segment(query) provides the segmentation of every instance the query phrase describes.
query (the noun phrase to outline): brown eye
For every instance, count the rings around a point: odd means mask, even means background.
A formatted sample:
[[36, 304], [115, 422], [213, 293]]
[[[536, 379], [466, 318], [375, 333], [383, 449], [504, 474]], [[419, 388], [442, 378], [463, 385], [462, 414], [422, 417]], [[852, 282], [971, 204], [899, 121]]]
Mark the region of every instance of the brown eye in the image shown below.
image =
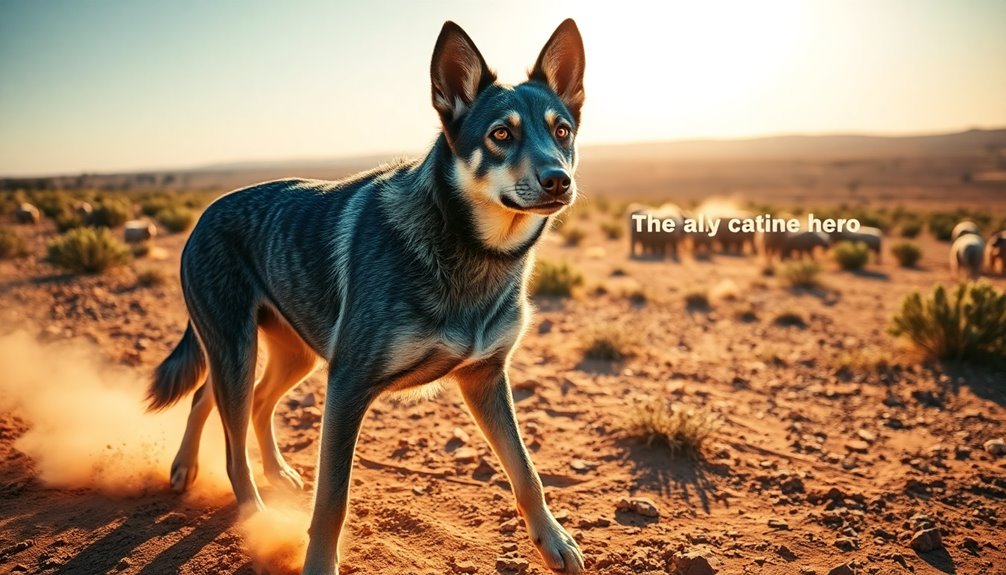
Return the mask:
[[555, 134], [558, 139], [563, 140], [570, 136], [570, 131], [566, 126], [560, 126], [556, 129]]
[[511, 134], [508, 129], [503, 127], [499, 127], [492, 132], [492, 136], [494, 140], [501, 141], [506, 141], [511, 139]]

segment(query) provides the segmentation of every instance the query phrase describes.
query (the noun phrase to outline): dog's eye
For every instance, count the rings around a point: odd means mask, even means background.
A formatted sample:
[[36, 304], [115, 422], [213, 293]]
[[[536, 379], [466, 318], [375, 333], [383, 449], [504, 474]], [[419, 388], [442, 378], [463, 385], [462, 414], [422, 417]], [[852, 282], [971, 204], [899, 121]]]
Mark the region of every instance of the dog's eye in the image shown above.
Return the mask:
[[557, 139], [563, 140], [567, 139], [570, 135], [570, 129], [564, 126], [559, 126], [555, 131], [555, 135]]
[[499, 127], [494, 129], [492, 133], [492, 138], [498, 141], [506, 141], [512, 138], [511, 132], [507, 128], [503, 127]]

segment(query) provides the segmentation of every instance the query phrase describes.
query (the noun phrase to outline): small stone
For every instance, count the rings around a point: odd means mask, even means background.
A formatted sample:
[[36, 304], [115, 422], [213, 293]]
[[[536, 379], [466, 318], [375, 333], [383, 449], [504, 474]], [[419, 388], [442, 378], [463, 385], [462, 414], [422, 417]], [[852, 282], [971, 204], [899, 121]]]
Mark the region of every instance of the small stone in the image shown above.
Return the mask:
[[981, 548], [981, 544], [976, 540], [968, 535], [959, 545], [959, 547], [967, 551], [973, 555], [979, 555]]
[[797, 557], [787, 546], [779, 544], [775, 551], [777, 555], [788, 561], [794, 561]]
[[659, 517], [659, 512], [654, 502], [647, 498], [621, 498], [616, 505], [616, 510], [630, 511], [646, 517]]
[[563, 509], [558, 511], [553, 514], [553, 516], [560, 524], [564, 524], [569, 521], [570, 517], [568, 510]]
[[868, 452], [870, 445], [866, 441], [860, 440], [851, 440], [846, 442], [845, 446], [848, 451], [859, 453], [864, 453]]
[[425, 491], [423, 487], [419, 486], [412, 486], [412, 491], [416, 496], [420, 496], [425, 494]]
[[788, 530], [789, 526], [787, 522], [777, 519], [768, 519], [768, 526], [773, 529], [780, 530]]
[[983, 445], [986, 452], [996, 457], [1006, 455], [1006, 441], [1000, 438], [987, 440]]
[[844, 563], [834, 567], [829, 570], [827, 575], [855, 575], [853, 570], [848, 563]]
[[923, 553], [936, 550], [943, 548], [940, 532], [938, 528], [931, 528], [917, 531], [913, 536], [910, 543], [911, 548], [919, 553]]
[[497, 570], [504, 570], [519, 573], [523, 573], [528, 569], [529, 565], [527, 560], [520, 558], [502, 556], [497, 558], [496, 565]]
[[871, 443], [875, 442], [877, 438], [876, 434], [867, 430], [861, 429], [857, 431], [857, 436], [864, 441]]
[[129, 568], [132, 564], [131, 560], [127, 557], [123, 557], [117, 564], [116, 568], [121, 571]]
[[512, 553], [518, 551], [518, 544], [513, 542], [509, 542], [503, 544], [501, 548], [504, 553]]
[[580, 459], [573, 459], [570, 463], [571, 468], [578, 473], [584, 473], [592, 470], [597, 467], [597, 464]]
[[497, 472], [491, 463], [484, 458], [479, 458], [479, 465], [473, 470], [472, 475], [473, 478], [479, 481], [489, 481]]
[[518, 518], [514, 518], [504, 522], [500, 525], [499, 530], [502, 533], [511, 533], [515, 532], [518, 526]]
[[538, 330], [539, 334], [546, 334], [550, 332], [554, 326], [554, 324], [550, 319], [545, 319], [538, 325]]
[[457, 574], [467, 574], [469, 575], [477, 573], [478, 569], [477, 565], [470, 561], [456, 561], [453, 566], [453, 572]]
[[469, 434], [459, 427], [455, 427], [452, 431], [452, 437], [463, 445], [468, 443], [470, 439]]
[[474, 448], [466, 447], [461, 447], [454, 451], [454, 461], [457, 463], [474, 463], [478, 458], [478, 453]]
[[674, 575], [713, 575], [718, 572], [710, 561], [710, 559], [703, 555], [701, 551], [692, 551], [688, 552], [681, 552], [675, 553], [672, 559], [675, 571]]
[[312, 392], [307, 392], [298, 402], [298, 406], [302, 408], [317, 406], [317, 400], [315, 394]]
[[841, 550], [845, 552], [849, 552], [853, 551], [858, 548], [858, 543], [855, 538], [847, 537], [840, 537], [835, 540], [834, 546]]

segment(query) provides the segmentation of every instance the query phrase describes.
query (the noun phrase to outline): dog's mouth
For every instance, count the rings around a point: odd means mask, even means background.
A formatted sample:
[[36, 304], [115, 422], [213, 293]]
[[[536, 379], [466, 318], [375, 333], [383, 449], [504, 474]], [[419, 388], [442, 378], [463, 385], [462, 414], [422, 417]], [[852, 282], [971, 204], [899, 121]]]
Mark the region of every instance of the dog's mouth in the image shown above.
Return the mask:
[[564, 208], [567, 204], [565, 201], [557, 200], [526, 206], [517, 203], [509, 197], [503, 196], [501, 199], [502, 204], [509, 209], [524, 213], [532, 213], [540, 215], [550, 215]]

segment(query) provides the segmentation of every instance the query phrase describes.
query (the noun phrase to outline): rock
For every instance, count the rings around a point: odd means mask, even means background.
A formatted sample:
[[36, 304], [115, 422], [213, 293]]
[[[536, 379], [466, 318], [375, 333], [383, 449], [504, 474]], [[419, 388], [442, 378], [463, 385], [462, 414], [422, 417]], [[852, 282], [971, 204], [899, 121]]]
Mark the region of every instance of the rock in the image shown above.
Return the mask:
[[1006, 441], [1000, 438], [987, 440], [983, 445], [986, 452], [996, 457], [1006, 455]]
[[546, 334], [550, 332], [554, 326], [554, 323], [548, 319], [544, 319], [539, 325], [538, 330], [539, 334]]
[[875, 433], [863, 429], [857, 430], [857, 436], [864, 441], [871, 443], [875, 442], [877, 437]]
[[477, 573], [478, 569], [477, 565], [470, 561], [463, 560], [454, 562], [453, 567], [453, 572], [456, 574], [473, 574]]
[[967, 551], [973, 555], [978, 555], [981, 549], [981, 544], [976, 540], [968, 535], [959, 545], [959, 547]]
[[317, 406], [317, 400], [315, 394], [312, 392], [307, 392], [298, 402], [298, 406], [302, 408]]
[[797, 557], [787, 546], [779, 544], [774, 552], [778, 555], [787, 561], [794, 561]]
[[679, 552], [674, 554], [672, 560], [674, 568], [673, 575], [713, 575], [718, 572], [710, 561], [710, 559], [703, 555], [701, 551], [692, 551], [688, 552]]
[[457, 463], [473, 463], [479, 458], [478, 453], [474, 448], [466, 447], [461, 447], [454, 451], [454, 461]]
[[789, 526], [787, 522], [777, 519], [768, 519], [768, 526], [773, 529], [780, 530], [788, 530]]
[[856, 550], [858, 547], [858, 543], [856, 539], [851, 537], [839, 537], [834, 541], [834, 546], [841, 550], [845, 552], [850, 552]]
[[938, 528], [930, 528], [916, 532], [911, 539], [910, 545], [912, 549], [920, 553], [925, 553], [943, 548], [940, 532]]
[[469, 434], [459, 427], [455, 427], [452, 432], [452, 437], [458, 441], [462, 446], [468, 443], [470, 439]]
[[830, 569], [827, 575], [855, 575], [855, 573], [848, 563], [844, 563]]
[[511, 533], [515, 532], [517, 528], [519, 523], [517, 518], [513, 518], [504, 522], [500, 525], [499, 530], [502, 533]]
[[851, 440], [845, 443], [845, 448], [849, 451], [859, 453], [864, 453], [868, 452], [870, 445], [866, 441], [860, 440]]
[[659, 518], [659, 512], [654, 502], [647, 498], [635, 498], [621, 498], [616, 505], [616, 510], [629, 511], [647, 517]]
[[584, 473], [592, 470], [597, 467], [597, 464], [580, 459], [573, 459], [570, 463], [571, 468], [578, 473]]
[[472, 475], [473, 478], [479, 481], [489, 481], [497, 472], [491, 463], [484, 458], [479, 458], [479, 465], [473, 470]]
[[518, 551], [518, 544], [513, 542], [504, 543], [501, 547], [504, 553], [512, 553]]
[[502, 570], [519, 573], [523, 573], [528, 569], [529, 565], [527, 560], [520, 558], [501, 556], [496, 559], [496, 566], [497, 570]]

